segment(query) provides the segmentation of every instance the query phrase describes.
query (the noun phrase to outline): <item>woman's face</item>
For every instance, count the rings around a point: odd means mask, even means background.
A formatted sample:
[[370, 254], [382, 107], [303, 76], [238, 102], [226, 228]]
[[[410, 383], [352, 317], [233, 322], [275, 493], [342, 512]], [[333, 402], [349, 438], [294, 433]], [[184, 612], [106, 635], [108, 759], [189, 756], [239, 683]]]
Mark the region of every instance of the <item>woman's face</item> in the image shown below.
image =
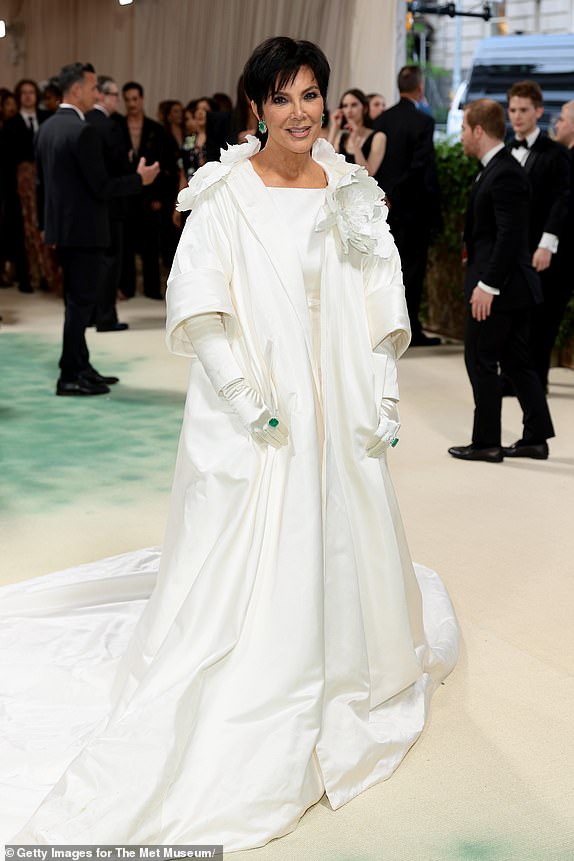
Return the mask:
[[353, 95], [348, 93], [342, 98], [341, 107], [343, 111], [345, 122], [351, 121], [357, 125], [361, 125], [364, 124], [364, 105]]
[[[294, 80], [264, 102], [262, 116], [268, 128], [268, 143], [281, 147], [293, 153], [307, 153], [321, 132], [321, 119], [323, 111], [323, 99], [313, 72], [310, 68], [305, 66], [300, 68]], [[256, 105], [252, 102], [252, 110], [257, 111]]]
[[175, 103], [171, 108], [167, 117], [168, 123], [176, 125], [181, 125], [183, 117], [183, 108], [181, 104]]
[[186, 134], [193, 134], [197, 132], [197, 128], [192, 112], [187, 109], [184, 114], [184, 122], [185, 130]]
[[48, 90], [44, 95], [43, 99], [46, 110], [51, 112], [55, 112], [61, 102], [61, 100], [54, 91]]
[[193, 117], [195, 122], [198, 127], [202, 128], [205, 126], [207, 113], [210, 109], [210, 106], [208, 102], [204, 100], [200, 100], [197, 105]]
[[386, 107], [385, 100], [382, 95], [376, 95], [372, 96], [369, 102], [369, 115], [371, 120], [375, 120], [385, 111]]
[[6, 120], [16, 115], [18, 111], [17, 103], [14, 96], [8, 96], [4, 101], [2, 111], [3, 118]]

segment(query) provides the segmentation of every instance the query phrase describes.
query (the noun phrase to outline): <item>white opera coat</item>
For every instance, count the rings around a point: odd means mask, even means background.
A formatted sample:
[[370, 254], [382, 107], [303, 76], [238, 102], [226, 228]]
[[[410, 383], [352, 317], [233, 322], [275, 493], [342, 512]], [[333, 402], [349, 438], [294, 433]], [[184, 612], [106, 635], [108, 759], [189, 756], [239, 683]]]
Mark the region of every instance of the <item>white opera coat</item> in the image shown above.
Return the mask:
[[424, 727], [431, 692], [457, 661], [457, 627], [450, 602], [436, 574], [411, 563], [385, 459], [370, 459], [364, 450], [377, 425], [387, 359], [374, 350], [383, 339], [391, 339], [399, 356], [409, 344], [409, 326], [399, 261], [376, 184], [323, 141], [316, 142], [312, 155], [329, 176], [326, 203], [317, 226], [325, 235], [321, 288], [321, 353], [318, 367], [298, 253], [250, 159], [260, 144], [252, 139], [199, 170], [180, 197], [180, 208], [193, 208], [182, 235], [168, 285], [167, 343], [176, 354], [193, 354], [182, 323], [198, 313], [221, 312], [234, 353], [247, 379], [288, 426], [289, 445], [278, 450], [255, 442], [211, 385], [198, 359], [193, 358], [174, 482], [171, 512], [157, 583], [116, 677], [112, 711], [18, 838], [25, 842], [223, 843], [227, 851], [258, 846], [293, 829], [303, 812], [326, 792], [333, 809], [390, 775]]

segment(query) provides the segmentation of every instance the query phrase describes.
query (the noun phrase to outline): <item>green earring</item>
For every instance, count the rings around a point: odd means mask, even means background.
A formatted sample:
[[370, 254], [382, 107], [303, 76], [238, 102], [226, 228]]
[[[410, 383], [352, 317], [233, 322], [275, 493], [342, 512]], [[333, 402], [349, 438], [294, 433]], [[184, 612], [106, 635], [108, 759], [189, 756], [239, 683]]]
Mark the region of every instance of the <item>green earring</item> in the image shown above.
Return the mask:
[[324, 113], [322, 113], [321, 120], [321, 127], [323, 127], [325, 123], [325, 120], [326, 118]]
[[261, 134], [263, 134], [267, 132], [267, 127], [265, 121], [261, 119], [258, 124], [258, 129]]

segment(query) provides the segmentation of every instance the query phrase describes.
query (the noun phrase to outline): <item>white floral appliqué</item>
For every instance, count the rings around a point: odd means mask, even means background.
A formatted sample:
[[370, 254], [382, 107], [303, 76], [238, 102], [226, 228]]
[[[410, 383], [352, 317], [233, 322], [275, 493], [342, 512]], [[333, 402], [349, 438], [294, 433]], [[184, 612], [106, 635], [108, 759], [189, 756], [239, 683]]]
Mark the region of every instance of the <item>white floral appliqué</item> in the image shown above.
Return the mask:
[[315, 228], [318, 232], [335, 227], [339, 234], [344, 252], [348, 255], [350, 246], [364, 254], [371, 254], [386, 258], [392, 254], [393, 242], [387, 222], [388, 211], [381, 190], [375, 180], [361, 167], [345, 174], [334, 188], [328, 188], [324, 207]]

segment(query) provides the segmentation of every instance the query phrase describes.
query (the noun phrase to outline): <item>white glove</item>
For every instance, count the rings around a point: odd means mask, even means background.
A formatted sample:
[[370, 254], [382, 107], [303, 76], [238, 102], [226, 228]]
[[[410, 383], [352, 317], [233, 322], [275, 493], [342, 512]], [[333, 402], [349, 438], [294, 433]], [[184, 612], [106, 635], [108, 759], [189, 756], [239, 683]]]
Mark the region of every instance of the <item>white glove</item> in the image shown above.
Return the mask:
[[256, 441], [268, 444], [275, 448], [280, 448], [288, 443], [288, 432], [284, 424], [267, 409], [257, 391], [248, 385], [244, 378], [240, 378], [225, 385], [220, 392], [238, 416], [242, 424]]
[[248, 432], [258, 441], [278, 448], [287, 444], [288, 440], [287, 428], [266, 406], [258, 392], [248, 385], [242, 375], [242, 371], [232, 351], [219, 313], [209, 313], [189, 318], [183, 325], [184, 331], [203, 366], [205, 371], [218, 395], [224, 397], [235, 412]]
[[379, 421], [377, 429], [367, 446], [366, 450], [369, 457], [376, 458], [381, 458], [387, 449], [397, 439], [397, 434], [400, 428], [400, 420], [396, 401], [390, 398], [383, 398], [380, 405], [379, 412]]

